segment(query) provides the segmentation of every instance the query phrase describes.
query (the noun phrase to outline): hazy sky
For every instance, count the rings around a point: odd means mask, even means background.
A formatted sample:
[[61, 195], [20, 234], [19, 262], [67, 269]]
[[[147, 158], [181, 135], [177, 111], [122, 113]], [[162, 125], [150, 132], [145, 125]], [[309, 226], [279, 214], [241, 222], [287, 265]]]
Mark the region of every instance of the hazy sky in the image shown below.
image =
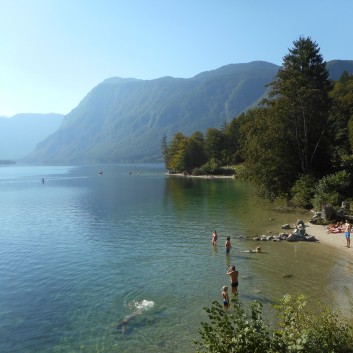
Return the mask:
[[353, 0], [144, 0], [0, 0], [0, 115], [12, 116], [18, 113], [56, 113], [67, 114], [79, 103], [90, 90], [105, 79], [116, 76], [126, 78], [153, 79], [166, 76], [189, 78], [201, 72], [215, 69], [231, 63], [242, 63], [261, 60], [281, 65], [283, 57], [301, 35], [316, 41], [325, 60], [342, 59], [353, 60]]

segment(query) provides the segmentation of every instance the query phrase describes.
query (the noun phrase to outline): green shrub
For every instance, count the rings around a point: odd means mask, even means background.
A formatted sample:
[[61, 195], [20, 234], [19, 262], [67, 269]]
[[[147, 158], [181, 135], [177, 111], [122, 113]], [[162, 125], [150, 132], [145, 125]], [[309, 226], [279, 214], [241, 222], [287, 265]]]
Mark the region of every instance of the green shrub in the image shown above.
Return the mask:
[[351, 185], [350, 175], [344, 170], [336, 173], [328, 175], [319, 180], [318, 184], [315, 188], [315, 194], [313, 200], [313, 204], [316, 209], [321, 209], [323, 204], [328, 203], [334, 206], [340, 206], [340, 203], [346, 198], [348, 190]]
[[213, 158], [205, 164], [203, 165], [199, 168], [203, 175], [213, 174], [216, 175], [221, 173], [221, 166], [215, 158]]
[[309, 175], [303, 175], [297, 180], [291, 190], [292, 194], [292, 201], [296, 207], [297, 206], [307, 208], [313, 207], [312, 206], [312, 200], [314, 195], [315, 183], [316, 183], [315, 178]]
[[204, 175], [204, 173], [202, 169], [200, 168], [195, 168], [194, 170], [193, 168], [192, 175], [195, 176], [199, 176]]
[[213, 302], [212, 308], [205, 308], [209, 318], [209, 322], [202, 322], [200, 332], [201, 339], [193, 341], [198, 347], [197, 353], [288, 353], [297, 353], [301, 352], [310, 353], [353, 353], [353, 336], [352, 329], [346, 321], [339, 314], [322, 305], [315, 314], [308, 311], [306, 299], [303, 295], [293, 298], [287, 294], [278, 304], [273, 306], [276, 311], [277, 320], [276, 327], [272, 328], [264, 320], [262, 316], [262, 304], [257, 301], [250, 304], [250, 308], [246, 310], [237, 298], [232, 299], [232, 307], [226, 312], [218, 302]]

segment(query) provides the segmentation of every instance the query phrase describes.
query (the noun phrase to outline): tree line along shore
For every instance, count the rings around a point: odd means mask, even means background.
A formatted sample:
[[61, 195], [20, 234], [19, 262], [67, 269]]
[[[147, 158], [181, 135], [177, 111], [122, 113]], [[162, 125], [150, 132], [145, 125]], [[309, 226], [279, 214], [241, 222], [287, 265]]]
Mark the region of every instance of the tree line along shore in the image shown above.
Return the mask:
[[[338, 81], [330, 81], [327, 68], [318, 44], [309, 37], [300, 37], [284, 57], [282, 66], [272, 82], [268, 82], [268, 94], [259, 105], [241, 114], [219, 128], [209, 128], [205, 134], [197, 130], [189, 137], [178, 131], [169, 142], [165, 135], [160, 143], [166, 167], [170, 173], [182, 173], [195, 176], [218, 176], [232, 171], [237, 177], [246, 178], [252, 182], [261, 196], [274, 199], [279, 197], [285, 198], [290, 205], [319, 210], [324, 203], [339, 207], [343, 201], [351, 201], [353, 194], [352, 180], [353, 165], [353, 75], [345, 72]], [[232, 170], [224, 166], [236, 166]]]

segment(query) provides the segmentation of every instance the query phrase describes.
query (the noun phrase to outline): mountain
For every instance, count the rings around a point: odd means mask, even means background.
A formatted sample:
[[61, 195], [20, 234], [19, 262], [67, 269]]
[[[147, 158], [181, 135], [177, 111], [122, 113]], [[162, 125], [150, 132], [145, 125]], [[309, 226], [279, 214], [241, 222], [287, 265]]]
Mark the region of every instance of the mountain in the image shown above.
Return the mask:
[[58, 129], [62, 122], [64, 115], [56, 114], [18, 114], [10, 118], [0, 117], [0, 159], [3, 160], [10, 159], [15, 160], [19, 159], [32, 152], [35, 148], [37, 144]]
[[353, 72], [353, 60], [334, 60], [327, 62], [326, 66], [329, 72], [331, 80], [338, 80], [341, 76], [344, 71], [346, 71], [350, 74], [352, 74]]
[[[190, 79], [166, 77], [153, 80], [110, 78], [93, 88], [74, 110], [66, 115], [60, 128], [50, 136], [38, 144], [34, 152], [26, 158], [27, 162], [69, 164], [109, 163], [153, 161], [161, 160], [160, 144], [164, 133], [169, 141], [177, 131], [189, 135], [196, 131], [206, 132], [207, 128], [214, 127], [218, 128], [241, 113], [257, 105], [262, 98], [266, 96], [266, 85], [272, 81], [280, 66], [261, 61], [242, 64], [232, 64], [210, 71], [201, 73]], [[327, 63], [330, 71], [337, 79], [343, 71], [353, 72], [353, 61], [336, 61]]]

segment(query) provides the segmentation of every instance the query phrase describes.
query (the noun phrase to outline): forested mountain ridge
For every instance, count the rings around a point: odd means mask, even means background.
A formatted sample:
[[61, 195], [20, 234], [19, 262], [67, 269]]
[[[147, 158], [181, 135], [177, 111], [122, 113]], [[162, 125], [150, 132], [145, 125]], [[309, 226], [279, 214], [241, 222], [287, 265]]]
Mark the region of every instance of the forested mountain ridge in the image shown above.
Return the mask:
[[[266, 85], [271, 82], [280, 67], [262, 60], [244, 64], [232, 64], [210, 71], [201, 73], [190, 79], [166, 77], [150, 80], [111, 78], [104, 81], [93, 89], [64, 119], [62, 126], [53, 134], [37, 145], [35, 151], [26, 158], [26, 162], [47, 163], [60, 163], [64, 164], [75, 163], [85, 164], [94, 163], [131, 162], [162, 160], [160, 149], [161, 141], [165, 134], [169, 139], [178, 131], [188, 134], [198, 131], [204, 132], [209, 128], [214, 127], [218, 128], [238, 115], [257, 105], [260, 100], [266, 96]], [[345, 70], [353, 73], [353, 61], [336, 61], [329, 63], [331, 72], [335, 72], [334, 79]]]
[[64, 115], [56, 114], [18, 114], [10, 118], [0, 117], [0, 159], [13, 159], [15, 160], [23, 157], [33, 151], [39, 141], [44, 139], [57, 130], [63, 121]]

